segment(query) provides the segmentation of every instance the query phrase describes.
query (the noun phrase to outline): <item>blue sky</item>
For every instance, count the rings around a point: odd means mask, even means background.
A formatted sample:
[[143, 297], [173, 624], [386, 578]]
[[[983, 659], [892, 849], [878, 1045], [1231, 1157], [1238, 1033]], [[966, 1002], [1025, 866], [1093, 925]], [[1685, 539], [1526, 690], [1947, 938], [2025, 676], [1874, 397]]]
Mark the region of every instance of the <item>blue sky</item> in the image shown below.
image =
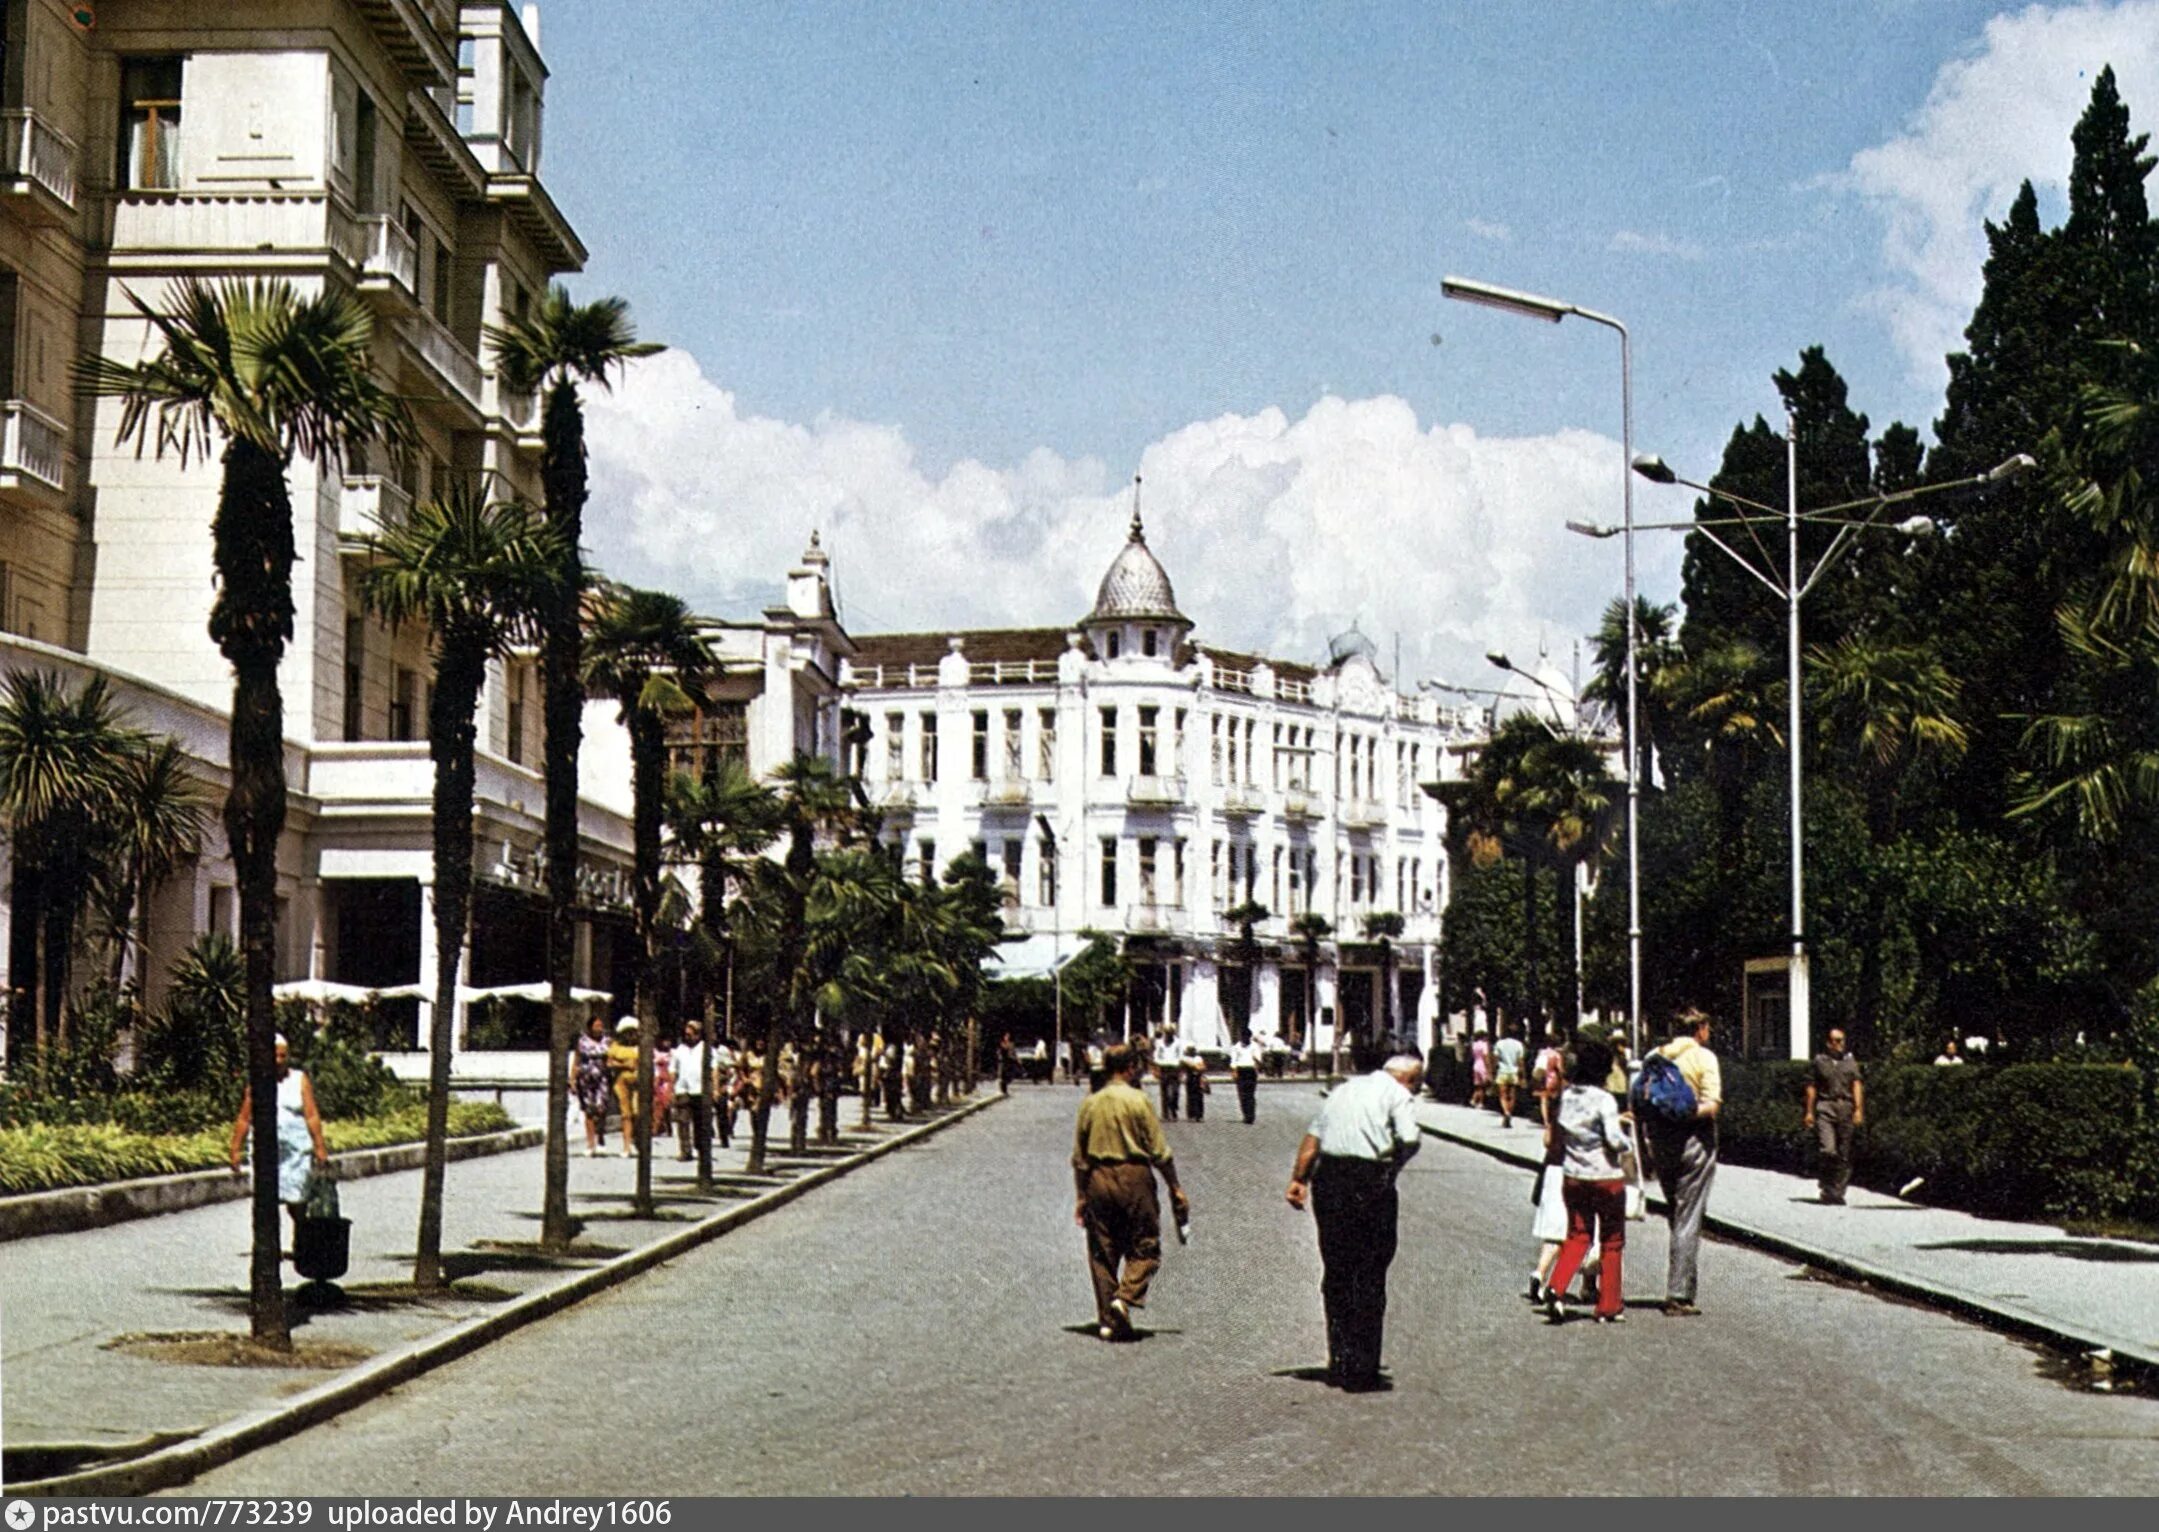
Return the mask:
[[[1463, 669], [1485, 646], [1563, 644], [1616, 588], [1615, 550], [1550, 535], [1567, 514], [1614, 520], [1619, 494], [1617, 351], [1607, 332], [1574, 322], [1552, 329], [1442, 300], [1449, 271], [1549, 293], [1626, 318], [1635, 333], [1636, 446], [1706, 475], [1733, 424], [1777, 405], [1768, 374], [1821, 342], [1872, 419], [1928, 425], [1940, 406], [1940, 360], [1976, 294], [1979, 226], [2029, 173], [2057, 209], [2069, 128], [2099, 65], [2114, 61], [2140, 128], [2159, 115], [2159, 9], [2150, 2], [2011, 10], [1950, 0], [1803, 5], [792, 5], [554, 0], [542, 8], [549, 81], [545, 178], [594, 251], [577, 291], [629, 297], [645, 332], [677, 349], [595, 414], [599, 547], [610, 564], [719, 608], [769, 588], [814, 525], [832, 542], [857, 628], [1073, 619], [1122, 534], [1121, 485], [1145, 465], [1154, 538], [1205, 636], [1296, 652], [1348, 621], [1405, 637], [1411, 667]], [[1676, 592], [1677, 542], [1643, 552], [1653, 592]]]

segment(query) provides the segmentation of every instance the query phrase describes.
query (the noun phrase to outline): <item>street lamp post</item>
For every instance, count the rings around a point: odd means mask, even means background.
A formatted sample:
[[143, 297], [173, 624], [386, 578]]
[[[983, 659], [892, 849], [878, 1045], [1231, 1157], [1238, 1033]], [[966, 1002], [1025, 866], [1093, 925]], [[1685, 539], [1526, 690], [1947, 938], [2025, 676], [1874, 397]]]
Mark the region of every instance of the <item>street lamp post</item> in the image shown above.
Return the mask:
[[[1944, 492], [1970, 490], [2006, 480], [2036, 465], [2031, 457], [2020, 453], [1979, 475], [1804, 511], [1798, 505], [1796, 415], [1787, 405], [1787, 498], [1782, 509], [1678, 476], [1661, 458], [1650, 454], [1633, 460], [1632, 471], [1655, 483], [1680, 485], [1733, 505], [1740, 513], [1732, 517], [1640, 524], [1632, 530], [1673, 530], [1700, 533], [1776, 596], [1786, 606], [1788, 710], [1790, 890], [1789, 1057], [1805, 1060], [1811, 1052], [1811, 1012], [1804, 930], [1803, 890], [1801, 602], [1860, 531], [1893, 525], [1876, 519], [1885, 508]], [[1837, 527], [1836, 533], [1811, 572], [1801, 574], [1799, 540], [1801, 523]], [[1785, 524], [1788, 560], [1781, 575], [1754, 530], [1763, 521]], [[1744, 555], [1717, 528], [1743, 527], [1764, 555], [1759, 565]], [[1622, 529], [1569, 521], [1568, 530], [1598, 539], [1619, 535]], [[1897, 525], [1900, 530], [1919, 531], [1931, 524], [1921, 517]]]
[[1619, 335], [1622, 373], [1622, 455], [1626, 698], [1624, 728], [1626, 756], [1628, 871], [1629, 1022], [1631, 1053], [1639, 1058], [1642, 1046], [1642, 1011], [1641, 996], [1642, 934], [1640, 904], [1638, 812], [1639, 790], [1636, 587], [1632, 479], [1626, 468], [1632, 461], [1631, 352], [1629, 330], [1619, 319], [1566, 302], [1454, 276], [1443, 278], [1442, 291], [1448, 297], [1555, 324], [1570, 316], [1608, 327]]

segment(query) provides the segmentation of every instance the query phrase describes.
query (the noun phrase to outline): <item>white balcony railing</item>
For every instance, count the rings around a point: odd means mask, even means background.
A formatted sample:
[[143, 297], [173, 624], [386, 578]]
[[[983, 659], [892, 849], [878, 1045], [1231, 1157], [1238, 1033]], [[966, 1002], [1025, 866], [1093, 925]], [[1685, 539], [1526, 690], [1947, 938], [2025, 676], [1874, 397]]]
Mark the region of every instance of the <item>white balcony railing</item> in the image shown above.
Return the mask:
[[1033, 797], [1033, 785], [1023, 778], [1007, 777], [988, 782], [984, 788], [982, 799], [984, 806], [1014, 808], [1025, 807], [1031, 804]]
[[1213, 673], [1213, 685], [1218, 690], [1246, 695], [1251, 695], [1253, 687], [1252, 673], [1248, 670], [1216, 669]]
[[933, 664], [883, 665], [851, 665], [849, 672], [849, 684], [864, 689], [934, 689], [939, 683], [939, 665]]
[[1339, 817], [1343, 827], [1351, 829], [1366, 829], [1375, 828], [1385, 823], [1387, 817], [1386, 806], [1381, 800], [1353, 797], [1344, 801], [1341, 807]]
[[357, 266], [365, 247], [355, 219], [333, 208], [326, 192], [205, 192], [134, 188], [119, 193], [111, 205], [111, 246], [117, 254], [142, 251], [206, 253], [275, 251], [285, 256], [312, 250], [336, 250]]
[[917, 791], [913, 784], [903, 781], [892, 781], [883, 785], [878, 791], [876, 802], [878, 807], [888, 813], [899, 813], [910, 814], [917, 808]]
[[483, 408], [484, 380], [477, 358], [464, 344], [431, 314], [421, 313], [409, 319], [404, 332], [415, 352], [448, 387], [477, 412]]
[[1021, 661], [994, 661], [969, 663], [969, 684], [980, 685], [1035, 684], [1054, 684], [1058, 677], [1058, 666], [1055, 660], [1030, 660]]
[[1263, 813], [1265, 805], [1264, 797], [1256, 788], [1241, 784], [1233, 784], [1225, 788], [1222, 800], [1222, 812], [1226, 815], [1236, 817], [1249, 817]]
[[1139, 775], [1129, 778], [1126, 797], [1129, 804], [1142, 805], [1177, 805], [1186, 799], [1186, 783], [1181, 775], [1152, 775]]
[[1311, 687], [1309, 683], [1292, 680], [1277, 680], [1277, 695], [1281, 700], [1294, 703], [1307, 704], [1311, 701]]
[[360, 220], [365, 237], [361, 265], [362, 287], [372, 289], [393, 285], [402, 289], [406, 301], [417, 301], [418, 284], [417, 275], [418, 263], [416, 243], [412, 235], [389, 214], [366, 215]]
[[349, 541], [374, 536], [389, 528], [401, 525], [408, 519], [412, 508], [411, 496], [394, 481], [375, 475], [349, 475], [342, 480], [338, 524], [340, 537]]
[[1188, 918], [1185, 911], [1177, 907], [1155, 903], [1139, 903], [1127, 907], [1125, 911], [1125, 930], [1134, 933], [1179, 933], [1186, 929]]
[[44, 191], [70, 211], [77, 207], [77, 175], [78, 149], [74, 141], [45, 122], [36, 112], [25, 109], [12, 109], [0, 113], [0, 162], [10, 178], [28, 182]]
[[1308, 789], [1292, 787], [1284, 792], [1283, 813], [1286, 818], [1293, 820], [1316, 820], [1321, 814], [1320, 800]]
[[23, 400], [0, 401], [0, 474], [33, 479], [57, 492], [65, 489], [65, 432], [61, 424]]

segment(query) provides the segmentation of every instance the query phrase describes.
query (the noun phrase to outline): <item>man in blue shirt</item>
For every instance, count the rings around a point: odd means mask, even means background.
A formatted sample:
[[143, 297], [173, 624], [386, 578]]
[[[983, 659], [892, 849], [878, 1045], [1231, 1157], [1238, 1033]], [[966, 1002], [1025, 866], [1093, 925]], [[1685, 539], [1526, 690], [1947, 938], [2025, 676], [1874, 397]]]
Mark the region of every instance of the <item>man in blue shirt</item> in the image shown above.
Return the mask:
[[1328, 1329], [1328, 1383], [1350, 1392], [1378, 1392], [1392, 1387], [1380, 1373], [1387, 1272], [1397, 1248], [1398, 1203], [1396, 1173], [1421, 1145], [1413, 1098], [1423, 1073], [1423, 1061], [1415, 1054], [1397, 1054], [1380, 1070], [1348, 1081], [1329, 1094], [1301, 1142], [1286, 1196], [1291, 1207], [1303, 1210], [1310, 1194], [1323, 1264], [1322, 1291]]

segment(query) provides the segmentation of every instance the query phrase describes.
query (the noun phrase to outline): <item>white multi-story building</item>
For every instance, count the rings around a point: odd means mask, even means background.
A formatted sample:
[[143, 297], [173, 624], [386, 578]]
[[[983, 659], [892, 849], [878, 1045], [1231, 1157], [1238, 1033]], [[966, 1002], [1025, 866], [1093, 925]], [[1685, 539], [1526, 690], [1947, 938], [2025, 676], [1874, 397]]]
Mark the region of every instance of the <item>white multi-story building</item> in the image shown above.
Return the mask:
[[[95, 7], [12, 0], [0, 61], [0, 607], [0, 669], [107, 675], [138, 725], [182, 737], [209, 786], [222, 793], [231, 675], [207, 634], [219, 465], [116, 445], [117, 403], [84, 403], [70, 389], [70, 363], [86, 350], [135, 360], [152, 340], [129, 295], [156, 307], [177, 278], [273, 277], [361, 294], [376, 316], [374, 360], [384, 383], [409, 402], [420, 443], [408, 460], [291, 467], [298, 617], [282, 670], [291, 805], [280, 860], [279, 975], [379, 987], [434, 983], [426, 697], [432, 666], [426, 630], [365, 615], [355, 586], [363, 535], [460, 476], [491, 475], [499, 491], [539, 501], [536, 401], [505, 388], [483, 343], [484, 328], [523, 314], [556, 274], [580, 270], [586, 251], [539, 179], [544, 82], [534, 8], [447, 0], [103, 0]], [[465, 973], [473, 986], [515, 985], [544, 974], [540, 684], [528, 657], [492, 668], [482, 706], [477, 816], [479, 888]], [[627, 955], [628, 824], [620, 804], [586, 804], [587, 913], [579, 981], [612, 990]], [[155, 1004], [172, 957], [199, 931], [236, 928], [237, 909], [219, 825], [200, 861], [160, 891], [152, 917], [157, 950], [130, 963]], [[425, 1005], [392, 1011], [389, 1046], [425, 1027]], [[29, 972], [22, 929], [7, 946], [12, 988]], [[511, 1048], [528, 1038], [490, 1034], [474, 1048]], [[603, 758], [611, 710], [590, 720]]]
[[[863, 775], [909, 865], [928, 875], [972, 849], [1003, 879], [1007, 923], [1029, 934], [1006, 950], [1008, 972], [1050, 972], [1084, 948], [1087, 929], [1117, 934], [1136, 966], [1130, 1009], [1117, 1024], [1135, 1030], [1171, 1021], [1202, 1046], [1224, 1046], [1243, 1025], [1329, 1049], [1338, 1019], [1348, 1037], [1373, 1037], [1383, 1028], [1430, 1045], [1438, 1006], [1433, 964], [1447, 888], [1443, 809], [1420, 787], [1455, 771], [1447, 746], [1473, 736], [1474, 717], [1395, 691], [1378, 668], [1372, 644], [1354, 631], [1337, 639], [1323, 668], [1198, 645], [1135, 511], [1128, 540], [1103, 577], [1094, 608], [1076, 627], [861, 636], [840, 677], [850, 705], [871, 725]], [[1312, 912], [1332, 925], [1311, 975], [1295, 922]], [[1385, 945], [1369, 936], [1367, 920], [1399, 913], [1404, 930]], [[1257, 904], [1256, 961], [1233, 914]], [[1385, 999], [1383, 976], [1391, 966], [1397, 994]]]

